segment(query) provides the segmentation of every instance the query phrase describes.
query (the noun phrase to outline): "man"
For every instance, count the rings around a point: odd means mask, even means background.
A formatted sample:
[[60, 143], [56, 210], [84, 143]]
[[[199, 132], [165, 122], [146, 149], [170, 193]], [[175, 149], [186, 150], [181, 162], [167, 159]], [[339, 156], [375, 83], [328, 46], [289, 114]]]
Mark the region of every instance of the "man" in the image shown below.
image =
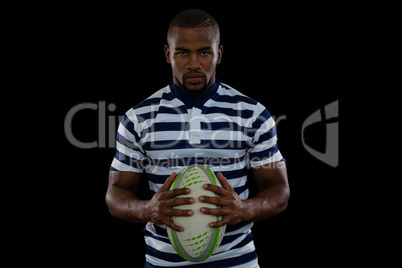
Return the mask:
[[[147, 222], [144, 233], [147, 250], [145, 267], [190, 267], [195, 264], [199, 267], [259, 267], [251, 230], [253, 222], [268, 219], [280, 213], [286, 208], [289, 197], [289, 189], [285, 165], [277, 144], [275, 122], [265, 107], [225, 84], [218, 81], [216, 77], [216, 67], [222, 60], [223, 48], [220, 44], [220, 34], [218, 25], [214, 18], [200, 10], [185, 10], [174, 17], [170, 24], [167, 37], [168, 44], [164, 48], [167, 62], [172, 66], [173, 79], [171, 83], [128, 111], [120, 124], [117, 135], [116, 154], [111, 165], [106, 201], [112, 215], [128, 222]], [[209, 224], [214, 228], [227, 224], [225, 235], [218, 249], [212, 256], [202, 263], [191, 263], [183, 260], [175, 251], [168, 238], [166, 225], [177, 231], [184, 231], [183, 226], [178, 226], [172, 222], [171, 216], [190, 217], [195, 213], [191, 210], [172, 209], [176, 206], [195, 203], [195, 199], [176, 196], [189, 194], [189, 189], [168, 190], [177, 174], [184, 168], [193, 163], [205, 164], [215, 172], [223, 187], [204, 185], [205, 189], [217, 193], [220, 197], [200, 197], [199, 201], [219, 205], [220, 209], [201, 208], [201, 213], [224, 216], [221, 221]], [[140, 200], [137, 195], [143, 171], [145, 172], [152, 198], [148, 200]], [[260, 190], [253, 198], [249, 198], [247, 174], [250, 167]]]

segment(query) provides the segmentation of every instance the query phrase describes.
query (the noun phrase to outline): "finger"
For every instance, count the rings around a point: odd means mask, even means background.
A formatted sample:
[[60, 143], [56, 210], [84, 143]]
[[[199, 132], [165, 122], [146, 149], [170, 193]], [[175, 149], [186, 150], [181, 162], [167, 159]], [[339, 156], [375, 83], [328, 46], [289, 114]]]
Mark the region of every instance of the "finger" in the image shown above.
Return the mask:
[[170, 198], [175, 197], [181, 195], [185, 195], [191, 193], [191, 189], [187, 188], [176, 188], [178, 189], [174, 189], [166, 192], [166, 198]]
[[225, 216], [223, 219], [217, 222], [213, 222], [209, 223], [209, 225], [211, 228], [215, 228], [224, 226], [224, 225], [228, 224], [229, 220], [228, 218], [226, 221]]
[[185, 229], [181, 226], [176, 225], [171, 219], [170, 221], [170, 217], [169, 219], [165, 221], [165, 225], [176, 231], [181, 232], [185, 231], [183, 230]]
[[186, 198], [182, 198], [176, 197], [178, 198], [173, 198], [166, 201], [166, 205], [169, 207], [180, 206], [180, 205], [193, 204], [195, 203], [195, 199], [191, 197]]
[[174, 216], [183, 217], [187, 217], [195, 215], [193, 210], [186, 210], [174, 209], [170, 209], [166, 211], [166, 215], [170, 216], [170, 217]]
[[219, 196], [227, 196], [227, 191], [223, 188], [215, 185], [209, 184], [205, 184], [203, 185], [204, 189], [205, 189], [213, 192]]
[[229, 191], [233, 192], [234, 190], [233, 188], [228, 181], [223, 175], [221, 172], [218, 172], [217, 175], [217, 177], [221, 183], [223, 188]]
[[228, 201], [219, 197], [218, 197], [200, 196], [199, 199], [200, 202], [212, 204], [220, 206], [223, 206], [228, 204]]
[[200, 209], [201, 213], [202, 213], [215, 216], [223, 216], [223, 219], [217, 222], [213, 222], [209, 223], [209, 225], [211, 228], [215, 228], [220, 227], [226, 224], [230, 221], [230, 217], [226, 216], [229, 215], [230, 215], [230, 211], [229, 211], [225, 209], [216, 209], [206, 208], [204, 207]]
[[204, 207], [200, 208], [201, 213], [216, 216], [221, 216], [230, 215], [230, 211], [226, 209], [218, 208], [211, 208]]
[[176, 177], [176, 173], [174, 172], [172, 172], [172, 173], [166, 180], [164, 184], [160, 187], [160, 191], [168, 191], [170, 189], [171, 185]]

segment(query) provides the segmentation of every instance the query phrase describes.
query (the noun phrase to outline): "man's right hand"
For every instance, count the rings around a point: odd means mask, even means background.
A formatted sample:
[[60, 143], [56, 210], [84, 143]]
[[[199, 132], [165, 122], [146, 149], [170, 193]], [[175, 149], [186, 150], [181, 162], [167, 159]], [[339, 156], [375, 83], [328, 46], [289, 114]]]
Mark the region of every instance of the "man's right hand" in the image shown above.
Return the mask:
[[192, 216], [195, 212], [191, 210], [185, 210], [175, 209], [172, 207], [188, 204], [192, 204], [195, 202], [194, 198], [188, 197], [177, 197], [177, 196], [189, 194], [191, 190], [187, 188], [180, 188], [169, 190], [173, 182], [176, 177], [176, 173], [173, 172], [167, 179], [157, 192], [148, 203], [146, 207], [147, 213], [147, 218], [155, 224], [164, 224], [176, 231], [184, 231], [184, 228], [181, 226], [177, 226], [171, 219], [172, 216]]

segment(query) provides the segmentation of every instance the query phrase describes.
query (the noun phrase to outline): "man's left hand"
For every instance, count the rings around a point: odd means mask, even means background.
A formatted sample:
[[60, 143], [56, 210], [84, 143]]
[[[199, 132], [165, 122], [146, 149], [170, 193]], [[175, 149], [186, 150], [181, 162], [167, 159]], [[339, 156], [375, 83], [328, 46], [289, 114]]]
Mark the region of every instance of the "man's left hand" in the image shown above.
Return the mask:
[[240, 198], [228, 181], [222, 174], [222, 173], [218, 171], [217, 176], [223, 187], [216, 186], [211, 184], [204, 184], [204, 189], [211, 191], [220, 196], [218, 197], [200, 196], [199, 199], [200, 202], [213, 204], [221, 207], [219, 208], [211, 208], [203, 207], [199, 210], [204, 214], [207, 214], [217, 216], [223, 216], [222, 220], [218, 222], [211, 222], [209, 225], [210, 227], [215, 228], [220, 227], [226, 224], [231, 224], [229, 225], [237, 224], [247, 219], [247, 212], [246, 203], [242, 200]]

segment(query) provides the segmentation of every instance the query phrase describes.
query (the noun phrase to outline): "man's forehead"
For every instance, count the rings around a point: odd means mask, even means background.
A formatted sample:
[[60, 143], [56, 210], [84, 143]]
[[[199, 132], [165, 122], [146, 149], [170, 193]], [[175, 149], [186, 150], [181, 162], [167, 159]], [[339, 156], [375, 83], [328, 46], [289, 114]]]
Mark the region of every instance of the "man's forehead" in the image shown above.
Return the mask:
[[189, 45], [193, 45], [198, 44], [202, 46], [211, 46], [218, 41], [218, 39], [213, 27], [193, 28], [188, 28], [174, 27], [171, 32], [168, 39], [169, 45], [180, 46]]

